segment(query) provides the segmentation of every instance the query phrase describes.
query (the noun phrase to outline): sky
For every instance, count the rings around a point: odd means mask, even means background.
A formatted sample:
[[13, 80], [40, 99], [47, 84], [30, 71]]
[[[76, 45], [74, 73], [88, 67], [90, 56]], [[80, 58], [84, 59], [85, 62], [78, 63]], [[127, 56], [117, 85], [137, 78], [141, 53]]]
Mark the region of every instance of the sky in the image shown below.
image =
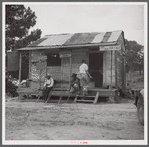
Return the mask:
[[125, 39], [130, 40], [134, 40], [138, 43], [142, 45], [144, 45], [144, 13], [145, 11], [143, 3], [123, 3], [125, 4], [119, 3], [109, 3], [103, 3], [105, 4], [99, 2], [97, 3], [94, 2], [90, 3], [47, 3], [41, 2], [43, 3], [30, 3], [24, 4], [25, 8], [30, 7], [32, 11], [34, 11], [37, 17], [36, 21], [37, 21], [36, 25], [30, 30], [41, 29], [42, 33], [41, 37], [51, 34], [72, 33], [95, 32], [103, 32], [119, 30], [123, 30], [124, 32]]

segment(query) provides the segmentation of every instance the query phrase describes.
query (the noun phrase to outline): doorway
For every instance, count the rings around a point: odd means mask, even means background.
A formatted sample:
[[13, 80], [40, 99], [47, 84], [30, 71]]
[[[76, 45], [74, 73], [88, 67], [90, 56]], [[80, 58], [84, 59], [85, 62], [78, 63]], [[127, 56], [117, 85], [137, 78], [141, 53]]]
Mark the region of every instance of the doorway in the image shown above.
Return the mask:
[[93, 77], [93, 81], [95, 82], [95, 86], [96, 88], [98, 87], [102, 87], [103, 85], [103, 53], [90, 53], [89, 56], [89, 71], [92, 77]]

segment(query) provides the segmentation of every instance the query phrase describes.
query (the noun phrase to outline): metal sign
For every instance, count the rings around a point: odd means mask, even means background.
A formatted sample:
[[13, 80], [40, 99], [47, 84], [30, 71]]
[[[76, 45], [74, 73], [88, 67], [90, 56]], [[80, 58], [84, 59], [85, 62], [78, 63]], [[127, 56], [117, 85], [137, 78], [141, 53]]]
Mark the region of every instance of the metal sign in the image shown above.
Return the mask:
[[65, 52], [60, 52], [60, 58], [66, 58], [71, 57], [71, 52], [67, 52], [69, 51]]
[[99, 51], [106, 51], [117, 50], [121, 50], [121, 46], [119, 45], [115, 45], [117, 46], [101, 46], [99, 47]]
[[47, 56], [39, 56], [38, 59], [42, 60], [46, 60], [47, 58]]

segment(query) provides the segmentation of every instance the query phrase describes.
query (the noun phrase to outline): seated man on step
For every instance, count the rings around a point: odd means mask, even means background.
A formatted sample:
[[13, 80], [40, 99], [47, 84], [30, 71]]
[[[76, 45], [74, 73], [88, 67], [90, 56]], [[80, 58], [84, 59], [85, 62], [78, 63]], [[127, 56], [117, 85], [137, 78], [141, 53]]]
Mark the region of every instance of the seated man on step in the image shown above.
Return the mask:
[[50, 76], [52, 75], [47, 75], [46, 77], [48, 78], [45, 80], [43, 92], [43, 99], [46, 100], [47, 100], [50, 90], [51, 91], [54, 84], [54, 81], [52, 77]]
[[72, 77], [71, 84], [70, 92], [72, 93], [77, 92], [79, 94], [80, 94], [79, 89], [80, 91], [80, 81], [78, 77], [77, 79], [77, 74], [73, 73], [71, 77]]

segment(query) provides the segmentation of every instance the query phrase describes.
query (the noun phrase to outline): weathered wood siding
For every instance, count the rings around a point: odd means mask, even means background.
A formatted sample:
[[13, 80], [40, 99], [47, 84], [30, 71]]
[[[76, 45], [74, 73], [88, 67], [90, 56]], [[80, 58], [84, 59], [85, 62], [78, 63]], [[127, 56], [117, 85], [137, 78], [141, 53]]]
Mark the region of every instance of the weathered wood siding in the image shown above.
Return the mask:
[[118, 40], [118, 43], [117, 44], [121, 45], [121, 51], [116, 51], [116, 68], [117, 66], [116, 70], [117, 74], [116, 77], [117, 75], [116, 80], [117, 78], [116, 84], [117, 82], [116, 86], [122, 88], [126, 87], [125, 86], [125, 81], [126, 83], [125, 77], [126, 79], [125, 73], [125, 69], [124, 56], [123, 55], [125, 51], [125, 49], [123, 37], [121, 34]]
[[[61, 66], [47, 66], [47, 74], [50, 74], [54, 80], [59, 81], [61, 80]], [[61, 87], [61, 85], [59, 82], [57, 85], [56, 83], [56, 87]]]
[[70, 58], [62, 58], [61, 61], [61, 67], [62, 73], [61, 80], [64, 81], [66, 81], [62, 83], [62, 87], [70, 88], [69, 87], [70, 82], [69, 84], [70, 80], [71, 67]]
[[[61, 76], [62, 74], [61, 80], [63, 81], [64, 79], [65, 83], [62, 84], [62, 87], [66, 87], [69, 88], [70, 84], [70, 80], [72, 73], [75, 73], [79, 71], [79, 67], [82, 63], [81, 64], [82, 59], [85, 59], [87, 62], [88, 64], [88, 50], [86, 49], [73, 49], [71, 52], [71, 57], [63, 58], [61, 58], [61, 69], [62, 73]], [[69, 52], [71, 51], [69, 50], [68, 50]]]
[[47, 74], [51, 74], [53, 78], [53, 79], [57, 80], [61, 80], [61, 66], [47, 66]]
[[81, 62], [83, 59], [87, 61], [87, 65], [89, 61], [89, 54], [87, 49], [75, 49], [73, 50], [72, 51], [72, 73], [75, 73], [79, 71], [79, 68], [82, 63]]
[[[105, 51], [103, 54], [103, 86], [111, 85], [111, 51]], [[116, 82], [115, 81], [115, 53], [116, 52], [112, 51], [112, 86], [115, 86]]]
[[106, 65], [107, 67], [106, 60], [106, 52], [104, 52], [103, 55], [103, 86], [104, 86], [108, 85], [106, 83]]
[[30, 54], [30, 78], [32, 80], [31, 85], [32, 88], [39, 88], [40, 85], [41, 87], [44, 83], [44, 81], [46, 74], [46, 69], [47, 65], [46, 60], [40, 60], [40, 57], [41, 59], [44, 55], [45, 56], [42, 52], [36, 51], [32, 51]]

